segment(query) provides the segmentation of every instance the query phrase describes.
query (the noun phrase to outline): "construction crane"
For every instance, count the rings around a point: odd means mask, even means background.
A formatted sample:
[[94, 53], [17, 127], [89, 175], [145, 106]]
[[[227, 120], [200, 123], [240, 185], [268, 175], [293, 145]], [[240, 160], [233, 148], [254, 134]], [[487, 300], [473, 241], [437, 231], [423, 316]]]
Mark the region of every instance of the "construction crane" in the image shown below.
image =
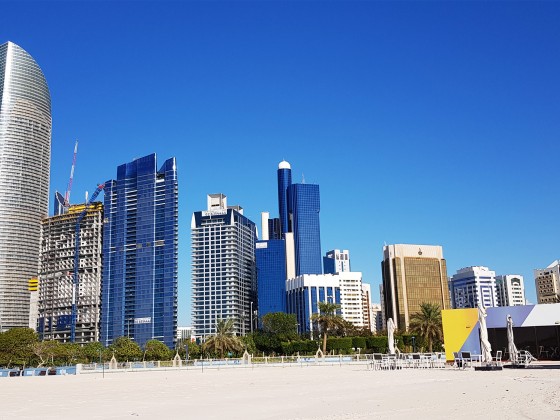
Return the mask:
[[77, 139], [75, 145], [74, 149], [73, 158], [70, 175], [69, 181], [67, 187], [64, 198], [64, 207], [66, 211], [70, 205], [70, 196], [73, 180], [75, 166], [77, 154], [78, 147], [78, 143]]
[[99, 184], [90, 198], [82, 212], [78, 215], [75, 230], [75, 244], [74, 267], [72, 297], [71, 331], [70, 341], [75, 343], [75, 338], [77, 319], [77, 295], [79, 283], [79, 268], [80, 234], [80, 225], [82, 220], [85, 216], [89, 207], [95, 200], [99, 194], [104, 188], [105, 184]]

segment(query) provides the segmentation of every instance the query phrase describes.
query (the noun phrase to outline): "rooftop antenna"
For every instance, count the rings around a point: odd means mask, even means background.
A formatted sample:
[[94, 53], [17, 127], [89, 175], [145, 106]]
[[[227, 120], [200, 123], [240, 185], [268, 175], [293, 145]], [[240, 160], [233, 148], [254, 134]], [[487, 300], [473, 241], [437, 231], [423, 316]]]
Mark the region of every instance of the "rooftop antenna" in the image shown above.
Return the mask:
[[303, 172], [302, 175], [302, 184], [305, 184], [305, 178]]

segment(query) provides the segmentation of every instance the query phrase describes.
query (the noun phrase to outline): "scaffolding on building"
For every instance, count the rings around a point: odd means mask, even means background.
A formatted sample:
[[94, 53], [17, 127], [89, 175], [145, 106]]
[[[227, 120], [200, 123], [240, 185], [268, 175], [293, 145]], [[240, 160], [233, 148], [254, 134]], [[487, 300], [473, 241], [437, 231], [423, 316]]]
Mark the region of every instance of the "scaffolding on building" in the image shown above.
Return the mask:
[[[100, 296], [102, 265], [102, 246], [103, 206], [101, 202], [95, 202], [90, 204], [70, 205], [68, 213], [47, 218], [42, 221], [41, 253], [39, 279], [39, 293], [37, 330], [42, 340], [72, 341], [82, 344], [99, 340]], [[72, 340], [72, 318], [73, 300], [75, 304], [75, 340]], [[78, 261], [79, 284], [74, 285], [75, 260]], [[82, 214], [79, 236], [76, 236], [76, 226]], [[75, 259], [77, 247], [80, 255]], [[76, 287], [76, 293], [74, 301], [74, 287]], [[77, 237], [79, 242], [76, 248]]]

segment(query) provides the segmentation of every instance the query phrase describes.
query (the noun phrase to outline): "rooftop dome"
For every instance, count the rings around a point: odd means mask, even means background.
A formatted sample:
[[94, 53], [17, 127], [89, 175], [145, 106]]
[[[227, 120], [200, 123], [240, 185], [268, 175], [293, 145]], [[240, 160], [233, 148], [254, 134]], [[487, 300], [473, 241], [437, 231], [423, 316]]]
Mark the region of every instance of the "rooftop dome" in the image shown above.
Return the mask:
[[278, 168], [279, 169], [291, 169], [291, 167], [289, 163], [287, 161], [283, 160], [283, 161], [279, 163]]

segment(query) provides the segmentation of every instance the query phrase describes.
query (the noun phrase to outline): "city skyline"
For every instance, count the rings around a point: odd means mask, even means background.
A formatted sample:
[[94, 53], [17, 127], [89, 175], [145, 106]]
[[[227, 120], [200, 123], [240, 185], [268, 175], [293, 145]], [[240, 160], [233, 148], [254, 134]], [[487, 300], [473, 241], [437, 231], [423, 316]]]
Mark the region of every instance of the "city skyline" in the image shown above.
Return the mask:
[[[75, 140], [80, 140], [71, 202], [76, 203], [111, 175], [117, 165], [154, 152], [161, 156], [176, 156], [180, 171], [179, 216], [179, 325], [190, 324], [190, 216], [204, 206], [205, 195], [224, 191], [233, 203], [242, 203], [248, 218], [258, 223], [262, 211], [276, 215], [275, 168], [283, 158], [292, 164], [294, 184], [304, 180], [321, 186], [321, 250], [349, 249], [354, 270], [362, 272], [364, 281], [372, 285], [372, 302], [378, 302], [383, 244], [416, 243], [442, 245], [450, 274], [463, 267], [485, 265], [498, 274], [523, 274], [528, 299], [536, 304], [533, 269], [543, 268], [558, 258], [555, 222], [557, 176], [552, 157], [558, 152], [558, 110], [560, 58], [554, 52], [560, 36], [556, 23], [560, 17], [560, 5], [548, 3], [429, 3], [277, 3], [145, 3], [131, 7], [129, 3], [36, 3], [34, 9], [11, 1], [3, 5], [8, 17], [25, 13], [26, 20], [8, 19], [0, 29], [0, 43], [11, 41], [25, 49], [40, 64], [51, 90], [53, 127], [49, 199], [67, 186]], [[211, 150], [200, 157], [196, 149], [204, 147]]]

